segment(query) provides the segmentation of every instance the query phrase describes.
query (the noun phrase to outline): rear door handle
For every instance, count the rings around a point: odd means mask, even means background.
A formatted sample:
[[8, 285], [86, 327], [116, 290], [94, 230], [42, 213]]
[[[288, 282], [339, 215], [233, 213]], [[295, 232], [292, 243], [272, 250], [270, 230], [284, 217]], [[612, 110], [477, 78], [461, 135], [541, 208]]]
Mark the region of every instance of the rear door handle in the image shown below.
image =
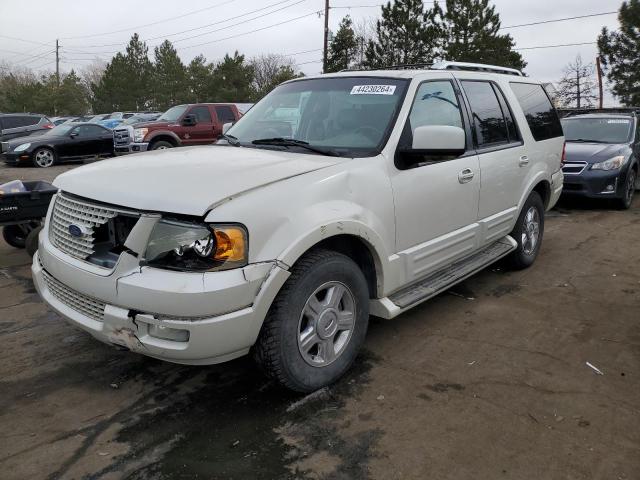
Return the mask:
[[471, 169], [467, 168], [463, 170], [458, 174], [458, 179], [459, 183], [464, 184], [470, 182], [474, 177], [474, 173]]
[[525, 166], [529, 164], [529, 160], [528, 156], [524, 155], [520, 157], [519, 162], [519, 166]]

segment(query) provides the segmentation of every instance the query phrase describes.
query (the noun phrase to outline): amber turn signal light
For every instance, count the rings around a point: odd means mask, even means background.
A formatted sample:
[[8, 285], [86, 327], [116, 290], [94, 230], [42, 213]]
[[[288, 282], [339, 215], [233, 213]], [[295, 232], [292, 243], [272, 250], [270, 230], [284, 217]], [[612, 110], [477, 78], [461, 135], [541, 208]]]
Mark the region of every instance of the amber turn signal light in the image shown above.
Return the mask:
[[247, 243], [246, 232], [241, 227], [228, 226], [230, 227], [216, 227], [214, 232], [216, 243], [216, 247], [213, 259], [221, 261], [246, 262], [247, 258]]

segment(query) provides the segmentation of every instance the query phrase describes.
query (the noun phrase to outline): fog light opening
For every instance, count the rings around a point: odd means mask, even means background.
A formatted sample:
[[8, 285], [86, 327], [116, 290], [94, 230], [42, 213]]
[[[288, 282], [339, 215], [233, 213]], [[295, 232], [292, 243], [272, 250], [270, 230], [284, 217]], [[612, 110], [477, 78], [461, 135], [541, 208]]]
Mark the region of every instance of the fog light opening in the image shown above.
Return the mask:
[[163, 325], [149, 324], [148, 327], [148, 334], [152, 337], [161, 339], [166, 340], [180, 342], [188, 342], [190, 337], [190, 333], [188, 330], [171, 328]]

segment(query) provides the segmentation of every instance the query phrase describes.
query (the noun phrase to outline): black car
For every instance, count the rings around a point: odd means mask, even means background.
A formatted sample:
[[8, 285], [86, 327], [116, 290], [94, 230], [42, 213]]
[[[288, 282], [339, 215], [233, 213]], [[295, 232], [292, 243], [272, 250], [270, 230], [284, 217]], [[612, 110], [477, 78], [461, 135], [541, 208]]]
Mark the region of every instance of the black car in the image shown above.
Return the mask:
[[14, 138], [27, 136], [38, 133], [43, 133], [48, 129], [54, 128], [54, 124], [45, 116], [40, 114], [22, 113], [18, 113], [0, 114], [0, 142], [9, 140]]
[[563, 118], [562, 123], [566, 141], [565, 160], [563, 168], [564, 178], [563, 195], [578, 195], [591, 198], [605, 198], [614, 199], [620, 207], [626, 209], [630, 207], [635, 191], [640, 185], [638, 178], [640, 151], [640, 127], [637, 113], [598, 113], [579, 115]]
[[99, 125], [88, 123], [77, 124], [71, 123], [58, 126], [41, 135], [20, 138], [2, 143], [2, 159], [8, 164], [18, 165], [29, 163], [36, 167], [49, 167], [58, 162], [81, 160], [88, 157], [107, 156], [112, 156], [114, 152], [112, 131]]

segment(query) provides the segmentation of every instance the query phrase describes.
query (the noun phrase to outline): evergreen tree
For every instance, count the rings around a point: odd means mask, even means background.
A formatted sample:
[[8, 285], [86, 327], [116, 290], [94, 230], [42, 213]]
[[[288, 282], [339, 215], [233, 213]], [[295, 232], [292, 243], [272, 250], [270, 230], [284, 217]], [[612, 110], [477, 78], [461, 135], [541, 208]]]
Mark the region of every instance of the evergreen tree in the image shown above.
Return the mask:
[[107, 65], [103, 75], [98, 83], [92, 86], [93, 95], [92, 104], [92, 109], [94, 113], [101, 113], [117, 111], [128, 110], [131, 103], [129, 100], [130, 96], [129, 89], [128, 63], [126, 58], [122, 53], [118, 52]]
[[231, 58], [227, 53], [222, 62], [218, 63], [215, 68], [213, 76], [216, 87], [216, 96], [215, 101], [222, 102], [246, 102], [251, 100], [253, 96], [251, 87], [254, 75], [252, 66], [245, 63], [245, 57], [236, 51]]
[[515, 68], [521, 70], [525, 67], [526, 63], [520, 54], [512, 49], [515, 44], [513, 38], [508, 34], [502, 35], [498, 34], [501, 24], [499, 16], [494, 6], [489, 6], [489, 0], [446, 0], [446, 13], [438, 7], [437, 21], [444, 41], [443, 59], [450, 61], [455, 61], [479, 63]]
[[57, 103], [58, 115], [82, 115], [87, 113], [88, 109], [87, 92], [80, 77], [76, 75], [75, 71], [71, 69], [71, 72], [63, 77], [60, 86], [57, 90]]
[[153, 66], [148, 57], [148, 48], [145, 42], [141, 41], [136, 32], [132, 37], [126, 49], [125, 62], [127, 70], [124, 75], [128, 88], [126, 95], [123, 99], [121, 109], [139, 111], [143, 110], [150, 106], [151, 100], [153, 96], [152, 86]]
[[215, 91], [214, 89], [213, 74], [214, 66], [206, 61], [206, 58], [202, 55], [198, 55], [192, 60], [187, 68], [187, 81], [189, 97], [190, 102], [198, 103], [210, 101], [214, 98]]
[[156, 109], [165, 110], [174, 105], [188, 101], [188, 91], [186, 69], [179, 57], [176, 50], [167, 39], [161, 45], [155, 48], [155, 60], [153, 81], [154, 85], [154, 99], [153, 104]]
[[358, 49], [358, 40], [355, 34], [352, 19], [348, 15], [342, 19], [337, 32], [329, 48], [327, 58], [327, 67], [325, 73], [336, 72], [344, 69], [348, 69], [354, 62]]
[[380, 67], [398, 64], [427, 63], [439, 57], [441, 38], [438, 26], [433, 22], [439, 9], [437, 2], [433, 8], [426, 11], [422, 0], [396, 0], [392, 3], [388, 2], [382, 9], [381, 19], [376, 22], [376, 39], [369, 41], [365, 54], [366, 58], [365, 64], [369, 67]]
[[625, 106], [640, 106], [640, 0], [630, 0], [622, 3], [619, 12], [618, 18], [620, 25], [620, 30], [609, 32], [607, 28], [603, 28], [602, 32], [598, 39], [598, 46], [603, 66], [608, 78], [612, 85], [612, 91]]

